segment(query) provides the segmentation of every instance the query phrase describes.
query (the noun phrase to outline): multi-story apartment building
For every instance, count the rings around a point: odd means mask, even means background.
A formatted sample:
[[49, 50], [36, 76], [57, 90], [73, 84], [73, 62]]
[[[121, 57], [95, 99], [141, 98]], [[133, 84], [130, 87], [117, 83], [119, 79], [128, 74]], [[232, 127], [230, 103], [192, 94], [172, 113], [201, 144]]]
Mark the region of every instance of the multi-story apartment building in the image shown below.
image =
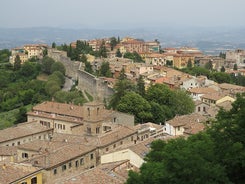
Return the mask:
[[24, 46], [20, 48], [15, 48], [11, 50], [11, 55], [9, 60], [12, 65], [15, 61], [16, 56], [19, 55], [20, 59], [22, 64], [28, 60], [34, 57], [40, 59], [43, 57], [43, 51], [48, 48], [48, 45], [42, 44], [29, 44]]

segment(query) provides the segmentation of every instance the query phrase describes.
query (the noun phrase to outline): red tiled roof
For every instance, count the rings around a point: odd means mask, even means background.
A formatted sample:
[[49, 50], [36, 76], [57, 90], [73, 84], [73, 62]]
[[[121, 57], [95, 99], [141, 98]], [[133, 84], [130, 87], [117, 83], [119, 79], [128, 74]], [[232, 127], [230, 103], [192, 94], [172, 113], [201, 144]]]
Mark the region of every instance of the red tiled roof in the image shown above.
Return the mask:
[[21, 123], [16, 126], [15, 126], [1, 130], [0, 131], [0, 142], [4, 142], [10, 140], [19, 138], [24, 137], [26, 136], [35, 134], [41, 132], [52, 130], [52, 128], [48, 128], [44, 126], [43, 126], [35, 121], [33, 122], [31, 122]]

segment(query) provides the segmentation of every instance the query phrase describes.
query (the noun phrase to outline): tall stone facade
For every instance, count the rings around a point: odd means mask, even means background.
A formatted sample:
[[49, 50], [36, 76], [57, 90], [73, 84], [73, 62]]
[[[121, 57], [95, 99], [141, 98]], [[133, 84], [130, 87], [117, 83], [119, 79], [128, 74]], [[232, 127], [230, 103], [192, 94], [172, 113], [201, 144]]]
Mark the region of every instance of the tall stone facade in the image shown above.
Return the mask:
[[92, 75], [91, 74], [81, 70], [78, 70], [78, 89], [87, 91], [90, 95], [92, 95], [95, 100], [99, 101], [103, 101], [104, 99], [108, 99], [113, 95], [114, 91], [113, 89], [109, 87], [107, 83], [105, 83], [103, 79], [97, 77]]
[[81, 63], [81, 62], [76, 61], [72, 61], [67, 57], [67, 53], [63, 51], [59, 51], [55, 49], [49, 49], [48, 52], [48, 56], [54, 59], [55, 61], [60, 62], [65, 66], [66, 70], [66, 76], [78, 81], [78, 89], [87, 91], [94, 99], [94, 100], [101, 101], [101, 103], [105, 99], [109, 99], [114, 92], [114, 90], [107, 85], [104, 81], [104, 80], [88, 73], [82, 70]]

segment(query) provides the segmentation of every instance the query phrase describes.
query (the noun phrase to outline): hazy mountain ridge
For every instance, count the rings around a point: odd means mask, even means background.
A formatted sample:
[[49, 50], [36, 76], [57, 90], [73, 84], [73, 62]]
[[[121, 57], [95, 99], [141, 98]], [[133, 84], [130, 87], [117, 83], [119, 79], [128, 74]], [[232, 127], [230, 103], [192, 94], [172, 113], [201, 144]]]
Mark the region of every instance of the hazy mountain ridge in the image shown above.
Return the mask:
[[148, 28], [126, 29], [95, 29], [79, 29], [42, 27], [38, 28], [0, 28], [0, 49], [6, 48], [10, 49], [24, 44], [33, 43], [43, 43], [50, 44], [55, 41], [57, 44], [68, 43], [80, 39], [90, 39], [110, 37], [115, 36], [115, 37], [120, 36], [120, 38], [127, 36], [129, 36], [146, 40], [153, 40], [158, 39], [161, 43], [163, 47], [167, 47], [190, 46], [197, 47], [201, 50], [205, 51], [210, 50], [234, 49], [239, 48], [245, 48], [245, 39], [244, 35], [245, 31], [245, 28], [227, 28], [223, 27], [211, 28], [205, 28], [200, 27], [186, 28], [170, 27], [162, 28], [156, 27]]

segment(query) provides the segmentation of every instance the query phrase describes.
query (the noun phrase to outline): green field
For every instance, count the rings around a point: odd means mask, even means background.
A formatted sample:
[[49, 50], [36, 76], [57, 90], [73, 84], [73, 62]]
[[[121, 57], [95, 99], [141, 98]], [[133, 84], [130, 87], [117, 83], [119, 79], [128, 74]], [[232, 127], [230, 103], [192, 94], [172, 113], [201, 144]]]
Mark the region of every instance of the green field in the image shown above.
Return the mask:
[[[0, 115], [0, 129], [3, 129], [9, 127], [13, 125], [15, 120], [16, 120], [15, 118], [18, 112], [18, 109], [13, 109], [15, 110], [11, 110], [7, 112], [1, 112]], [[27, 111], [30, 111], [32, 107], [32, 105], [29, 105], [24, 107], [28, 108], [27, 109]]]

